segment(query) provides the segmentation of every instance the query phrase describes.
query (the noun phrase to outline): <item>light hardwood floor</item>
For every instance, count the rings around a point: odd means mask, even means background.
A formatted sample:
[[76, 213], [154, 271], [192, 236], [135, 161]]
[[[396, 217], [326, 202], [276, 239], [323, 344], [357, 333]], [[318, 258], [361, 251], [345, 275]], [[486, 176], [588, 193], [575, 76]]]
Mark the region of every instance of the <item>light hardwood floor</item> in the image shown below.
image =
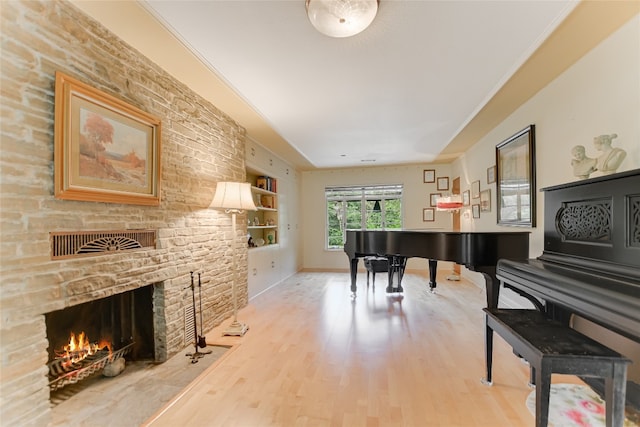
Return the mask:
[[[251, 327], [244, 337], [221, 337], [225, 324], [206, 334], [209, 344], [233, 345], [232, 349], [210, 367], [180, 395], [145, 424], [151, 427], [174, 426], [386, 426], [534, 426], [534, 418], [524, 404], [531, 390], [528, 386], [528, 365], [520, 361], [500, 337], [495, 338], [493, 387], [480, 384], [484, 373], [484, 290], [466, 281], [451, 282], [440, 276], [436, 295], [428, 293], [426, 277], [408, 274], [403, 282], [404, 295], [389, 296], [385, 292], [386, 274], [378, 274], [376, 290], [366, 287], [366, 275], [359, 274], [357, 298], [350, 298], [349, 273], [300, 273], [254, 299], [239, 314], [239, 319]], [[580, 382], [573, 377], [554, 376], [554, 382]]]

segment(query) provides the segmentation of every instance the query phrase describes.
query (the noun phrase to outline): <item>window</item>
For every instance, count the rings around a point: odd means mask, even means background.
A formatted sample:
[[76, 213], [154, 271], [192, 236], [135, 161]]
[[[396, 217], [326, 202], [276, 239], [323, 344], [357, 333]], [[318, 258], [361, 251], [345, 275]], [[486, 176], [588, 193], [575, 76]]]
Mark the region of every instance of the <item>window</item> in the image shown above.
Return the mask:
[[402, 185], [379, 185], [377, 186], [329, 187], [325, 189], [327, 213], [327, 224], [326, 245], [327, 249], [343, 249], [347, 230], [385, 230], [402, 229]]

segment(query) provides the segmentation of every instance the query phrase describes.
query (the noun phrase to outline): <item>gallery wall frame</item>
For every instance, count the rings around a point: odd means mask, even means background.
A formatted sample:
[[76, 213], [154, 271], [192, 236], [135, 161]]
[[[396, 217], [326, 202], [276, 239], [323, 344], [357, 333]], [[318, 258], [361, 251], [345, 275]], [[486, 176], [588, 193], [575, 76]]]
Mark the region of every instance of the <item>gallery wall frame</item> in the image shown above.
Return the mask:
[[431, 222], [435, 221], [435, 209], [433, 208], [423, 208], [423, 222]]
[[536, 186], [535, 163], [535, 125], [532, 124], [503, 141], [496, 146], [496, 180], [497, 224], [505, 226], [536, 227]]
[[475, 219], [480, 218], [480, 205], [478, 204], [473, 204], [472, 207], [472, 217]]
[[491, 202], [490, 189], [485, 189], [487, 190], [482, 190], [480, 193], [480, 208], [481, 212], [490, 212], [491, 210]]
[[423, 182], [426, 183], [434, 183], [435, 181], [435, 170], [433, 169], [427, 169], [423, 170]]
[[436, 207], [437, 205], [437, 200], [443, 195], [440, 193], [431, 193], [430, 196], [430, 206], [432, 207]]
[[160, 205], [161, 143], [161, 123], [160, 119], [108, 94], [63, 73], [56, 71], [55, 94], [54, 146], [54, 196], [59, 199], [155, 206]]
[[487, 184], [491, 184], [496, 182], [496, 165], [493, 165], [487, 169]]
[[474, 199], [476, 199], [480, 197], [480, 181], [478, 180], [474, 181], [473, 181], [471, 185], [471, 197]]
[[437, 190], [440, 191], [444, 191], [449, 190], [449, 178], [447, 177], [438, 177], [437, 180]]
[[463, 206], [469, 206], [470, 204], [470, 190], [465, 190], [462, 195], [463, 202]]

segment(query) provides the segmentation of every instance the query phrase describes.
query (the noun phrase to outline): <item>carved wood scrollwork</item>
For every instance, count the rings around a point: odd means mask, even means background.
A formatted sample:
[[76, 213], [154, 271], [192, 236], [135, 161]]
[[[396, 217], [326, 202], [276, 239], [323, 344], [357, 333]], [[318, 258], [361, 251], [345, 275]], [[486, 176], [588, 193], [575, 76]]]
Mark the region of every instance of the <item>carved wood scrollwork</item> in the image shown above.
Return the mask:
[[556, 218], [556, 230], [561, 235], [563, 240], [590, 242], [610, 242], [612, 230], [612, 204], [611, 200], [607, 198], [594, 200], [564, 203], [562, 208], [558, 210]]

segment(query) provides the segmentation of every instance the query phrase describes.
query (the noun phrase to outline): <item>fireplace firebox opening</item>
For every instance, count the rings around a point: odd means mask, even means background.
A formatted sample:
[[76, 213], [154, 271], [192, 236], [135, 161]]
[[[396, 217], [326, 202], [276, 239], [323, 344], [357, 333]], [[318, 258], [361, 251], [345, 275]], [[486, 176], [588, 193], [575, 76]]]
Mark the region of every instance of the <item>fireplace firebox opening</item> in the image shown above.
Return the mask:
[[155, 284], [88, 302], [45, 314], [46, 331], [48, 340], [50, 390], [53, 392], [67, 384], [75, 383], [121, 357], [131, 361], [155, 359], [154, 309], [153, 304]]

